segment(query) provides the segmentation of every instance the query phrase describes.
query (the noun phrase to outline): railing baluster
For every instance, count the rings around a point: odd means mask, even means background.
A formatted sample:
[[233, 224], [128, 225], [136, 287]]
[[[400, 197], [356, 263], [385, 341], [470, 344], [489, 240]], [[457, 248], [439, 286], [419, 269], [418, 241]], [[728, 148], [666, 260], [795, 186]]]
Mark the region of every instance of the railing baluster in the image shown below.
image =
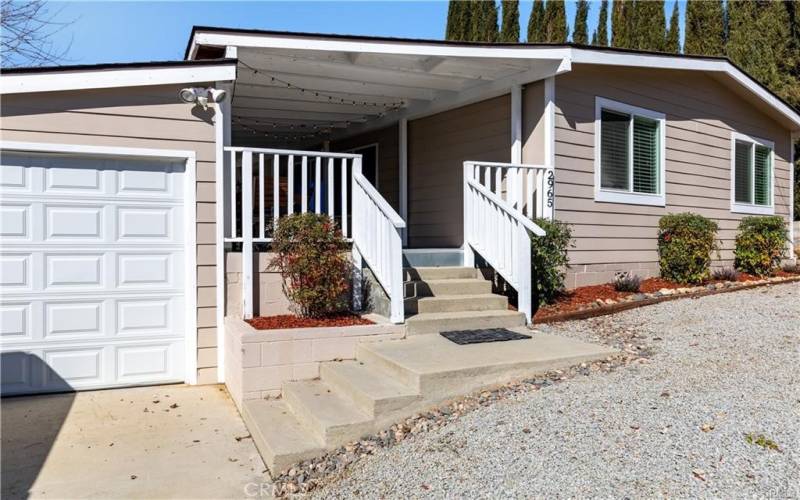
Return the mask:
[[259, 216], [258, 220], [259, 228], [259, 238], [265, 239], [265, 228], [266, 224], [265, 213], [265, 161], [264, 154], [259, 154], [259, 170], [258, 177], [259, 199]]
[[253, 206], [252, 201], [252, 152], [245, 150], [242, 154], [242, 208], [242, 307], [243, 319], [248, 319], [253, 317], [253, 256], [252, 223]]
[[534, 184], [534, 177], [533, 173], [529, 169], [526, 173], [527, 194], [526, 199], [526, 211], [528, 218], [534, 218], [533, 196]]
[[307, 156], [303, 155], [301, 162], [301, 187], [302, 191], [301, 194], [301, 212], [304, 213], [308, 211], [307, 208], [308, 181], [307, 162]]
[[314, 205], [316, 214], [320, 214], [321, 210], [320, 205], [321, 201], [321, 162], [322, 158], [317, 155], [315, 163], [315, 196]]
[[294, 212], [294, 155], [289, 155], [288, 158], [287, 169], [288, 167], [287, 194], [287, 214], [292, 215]]
[[237, 238], [237, 209], [239, 205], [239, 200], [237, 199], [236, 172], [236, 151], [231, 151], [230, 172], [230, 191], [231, 213], [231, 238]]
[[278, 223], [280, 211], [280, 175], [280, 168], [279, 155], [275, 154], [273, 157], [273, 235]]
[[335, 179], [334, 170], [334, 158], [329, 158], [328, 165], [328, 173], [327, 177], [328, 189], [328, 214], [333, 220], [335, 215], [334, 206], [335, 197], [334, 192], [334, 177]]
[[502, 198], [502, 172], [499, 167], [495, 167], [495, 188], [494, 192], [498, 197]]
[[348, 189], [348, 178], [347, 159], [342, 157], [341, 164], [341, 201], [342, 205], [341, 214], [342, 221], [341, 225], [342, 229], [342, 233], [346, 238], [348, 235], [348, 221], [347, 217], [348, 215], [347, 202], [348, 198], [347, 193]]

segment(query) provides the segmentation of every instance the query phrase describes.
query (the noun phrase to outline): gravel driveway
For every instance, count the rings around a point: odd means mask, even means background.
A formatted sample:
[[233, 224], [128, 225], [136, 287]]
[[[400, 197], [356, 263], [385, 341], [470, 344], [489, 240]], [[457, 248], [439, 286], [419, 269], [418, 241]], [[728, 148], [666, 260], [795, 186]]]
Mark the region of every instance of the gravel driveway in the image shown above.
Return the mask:
[[572, 496], [657, 497], [800, 497], [800, 284], [795, 283], [692, 299], [677, 300], [605, 317], [541, 328], [552, 333], [620, 345], [625, 338], [651, 354], [649, 358], [611, 373], [595, 373], [518, 395], [470, 413], [446, 427], [420, 435], [365, 458], [346, 470], [344, 477], [313, 493], [319, 497], [568, 497]]

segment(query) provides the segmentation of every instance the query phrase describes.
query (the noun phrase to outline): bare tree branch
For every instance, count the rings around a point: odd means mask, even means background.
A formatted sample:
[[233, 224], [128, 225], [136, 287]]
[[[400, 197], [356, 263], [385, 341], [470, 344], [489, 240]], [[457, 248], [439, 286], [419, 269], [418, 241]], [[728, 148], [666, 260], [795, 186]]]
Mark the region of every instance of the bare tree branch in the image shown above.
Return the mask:
[[44, 0], [21, 1], [2, 0], [0, 7], [0, 58], [3, 67], [25, 66], [37, 66], [62, 63], [71, 45], [71, 41], [64, 49], [57, 47], [53, 39], [57, 34], [70, 25], [73, 21], [61, 22], [55, 21], [61, 10], [52, 13]]

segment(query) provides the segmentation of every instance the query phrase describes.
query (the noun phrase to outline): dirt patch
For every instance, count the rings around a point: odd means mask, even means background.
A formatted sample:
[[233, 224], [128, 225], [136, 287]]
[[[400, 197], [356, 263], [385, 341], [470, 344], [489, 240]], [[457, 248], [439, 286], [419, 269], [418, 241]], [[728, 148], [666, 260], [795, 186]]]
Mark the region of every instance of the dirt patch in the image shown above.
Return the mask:
[[360, 316], [351, 314], [343, 314], [339, 315], [318, 318], [306, 318], [293, 315], [282, 315], [263, 317], [256, 317], [246, 321], [254, 328], [259, 330], [288, 329], [317, 327], [338, 327], [375, 324], [374, 322]]

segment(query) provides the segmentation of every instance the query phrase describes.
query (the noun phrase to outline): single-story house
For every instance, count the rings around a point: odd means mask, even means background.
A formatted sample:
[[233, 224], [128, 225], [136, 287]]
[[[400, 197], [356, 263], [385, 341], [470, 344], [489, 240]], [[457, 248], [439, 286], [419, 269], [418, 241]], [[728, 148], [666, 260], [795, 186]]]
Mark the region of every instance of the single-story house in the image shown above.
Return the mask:
[[[736, 225], [747, 214], [776, 214], [792, 221], [792, 144], [800, 132], [800, 113], [726, 59], [654, 53], [567, 44], [489, 44], [194, 27], [183, 61], [4, 69], [0, 73], [2, 153], [0, 172], [2, 268], [2, 392], [12, 394], [183, 381], [192, 384], [225, 382], [227, 361], [225, 318], [282, 313], [286, 307], [277, 276], [266, 268], [272, 222], [288, 213], [310, 211], [331, 214], [353, 245], [353, 257], [371, 281], [377, 307], [395, 324], [410, 323], [425, 310], [406, 301], [414, 267], [489, 267], [518, 295], [519, 308], [514, 321], [531, 321], [528, 237], [542, 233], [534, 218], [553, 217], [573, 225], [575, 240], [568, 277], [570, 287], [611, 281], [617, 271], [632, 271], [644, 277], [657, 275], [656, 227], [662, 214], [693, 211], [720, 223], [721, 265], [730, 265]], [[476, 321], [487, 303], [483, 292], [472, 295]], [[473, 317], [460, 310], [443, 309], [467, 322]]]

